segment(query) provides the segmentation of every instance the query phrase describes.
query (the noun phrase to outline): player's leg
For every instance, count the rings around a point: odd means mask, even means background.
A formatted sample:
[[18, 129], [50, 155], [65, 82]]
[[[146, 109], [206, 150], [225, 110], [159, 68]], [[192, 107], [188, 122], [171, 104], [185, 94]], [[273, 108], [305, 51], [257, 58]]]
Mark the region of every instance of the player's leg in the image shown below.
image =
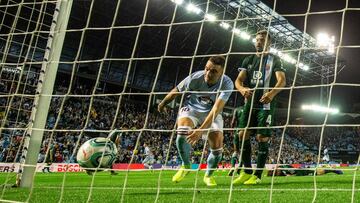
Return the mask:
[[177, 133], [176, 144], [182, 164], [182, 165], [179, 171], [173, 176], [172, 181], [175, 182], [179, 182], [187, 175], [189, 171], [185, 169], [190, 169], [191, 165], [190, 160], [190, 154], [191, 146], [186, 140], [186, 138], [194, 127], [196, 123], [194, 122], [196, 121], [193, 114], [188, 107], [184, 107], [180, 110], [177, 125]]
[[268, 140], [269, 142], [269, 137], [261, 135], [257, 135], [256, 140], [257, 138], [259, 149], [258, 147], [257, 160], [257, 166], [254, 175], [247, 181], [243, 183], [246, 184], [257, 184], [261, 182], [262, 175], [263, 171], [264, 166], [265, 168], [266, 161], [268, 157], [269, 145]]
[[[258, 129], [257, 131], [257, 135], [256, 139], [258, 143], [257, 164], [256, 170], [253, 176], [247, 181], [243, 184], [257, 184], [261, 182], [262, 172], [263, 174], [263, 168], [264, 168], [268, 157], [269, 149], [269, 141], [272, 133], [272, 129]], [[258, 127], [268, 127], [272, 126], [273, 111], [271, 110], [260, 110], [257, 115], [258, 123]]]
[[142, 164], [144, 164], [145, 168], [148, 169], [149, 169], [149, 165], [150, 157], [148, 156], [146, 156], [144, 160], [143, 159]]
[[207, 160], [207, 169], [204, 178], [204, 183], [208, 186], [215, 186], [217, 185], [214, 178], [212, 176], [222, 158], [223, 146], [223, 119], [221, 115], [219, 114], [214, 120], [211, 126], [211, 129], [208, 135], [209, 150], [209, 154]]
[[208, 141], [210, 148], [210, 152], [207, 159], [207, 169], [204, 177], [204, 181], [206, 185], [211, 186], [216, 186], [216, 183], [212, 176], [222, 158], [223, 144], [223, 133], [220, 131], [213, 131], [215, 132], [210, 132], [208, 137]]
[[177, 133], [176, 144], [183, 167], [184, 165], [186, 168], [190, 168], [190, 154], [191, 146], [186, 140], [186, 138], [189, 134], [193, 128], [193, 125], [191, 119], [187, 118], [183, 118], [179, 120], [178, 124]]
[[148, 162], [149, 167], [147, 167], [151, 170], [152, 170], [153, 173], [153, 164], [155, 163], [155, 159], [152, 155], [150, 158], [149, 164]]
[[[240, 160], [241, 158], [241, 166], [242, 164], [245, 168], [242, 172], [241, 170], [240, 176], [236, 178], [233, 182], [234, 185], [237, 185], [242, 184], [250, 178], [253, 172], [251, 168], [252, 168], [251, 161], [251, 149], [250, 132], [248, 129], [245, 133], [245, 131], [240, 131], [239, 134], [239, 139], [241, 144], [243, 141], [242, 153], [242, 157], [238, 159]], [[239, 154], [241, 154], [241, 147], [240, 150]]]
[[236, 131], [234, 132], [233, 143], [233, 153], [231, 157], [231, 168], [228, 174], [230, 176], [232, 176], [235, 170], [236, 161], [237, 162], [238, 162], [240, 166], [240, 161], [238, 161], [239, 153], [239, 139], [238, 132]]
[[[251, 131], [249, 130], [240, 130], [239, 133], [239, 160], [241, 160], [241, 164], [246, 168], [241, 172], [239, 177], [234, 180], [233, 184], [235, 185], [242, 184], [250, 178], [252, 173], [253, 173], [252, 169], [251, 160], [251, 153], [252, 153], [250, 137]], [[255, 122], [256, 115], [256, 111], [253, 111], [252, 116], [251, 115], [249, 126], [248, 124], [249, 120], [250, 106], [249, 104], [246, 104], [243, 112], [241, 115], [239, 122], [239, 126], [240, 128], [244, 128], [247, 126], [252, 127], [250, 126], [254, 126]], [[240, 156], [241, 153], [241, 158]]]

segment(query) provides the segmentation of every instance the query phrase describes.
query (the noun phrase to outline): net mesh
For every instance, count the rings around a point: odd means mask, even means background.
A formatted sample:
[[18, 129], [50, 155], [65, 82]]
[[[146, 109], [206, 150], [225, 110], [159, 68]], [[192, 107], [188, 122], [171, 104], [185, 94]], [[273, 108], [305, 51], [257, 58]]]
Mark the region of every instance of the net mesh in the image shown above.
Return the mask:
[[[69, 1], [48, 1], [6, 0], [0, 2], [0, 46], [1, 66], [0, 75], [1, 163], [4, 167], [1, 176], [3, 186], [0, 201], [7, 202], [69, 202], [77, 198], [87, 202], [105, 201], [104, 191], [114, 193], [112, 201], [151, 201], [158, 202], [169, 201], [173, 194], [180, 194], [181, 201], [224, 201], [232, 202], [241, 197], [237, 191], [245, 191], [253, 196], [258, 195], [261, 201], [277, 202], [281, 200], [280, 194], [286, 192], [314, 202], [324, 198], [325, 192], [344, 192], [349, 201], [356, 202], [359, 191], [358, 178], [360, 132], [357, 113], [342, 114], [340, 118], [327, 113], [315, 118], [299, 113], [299, 103], [307, 100], [306, 91], [319, 91], [318, 99], [324, 106], [331, 107], [344, 89], [358, 90], [358, 81], [338, 78], [338, 74], [345, 69], [343, 57], [347, 58], [348, 49], [355, 50], [360, 47], [356, 42], [347, 39], [347, 18], [360, 10], [354, 2], [346, 0], [338, 9], [323, 10], [317, 2], [310, 0], [303, 4], [303, 9], [284, 11], [283, 1], [276, 0], [268, 4], [254, 0], [226, 1], [184, 1], [178, 0], [144, 1], [73, 1], [70, 19], [66, 30], [55, 30], [61, 3]], [[279, 99], [280, 107], [275, 126], [269, 153], [269, 167], [293, 164], [306, 164], [307, 168], [289, 168], [282, 171], [312, 171], [311, 183], [295, 185], [273, 173], [258, 187], [239, 187], [232, 184], [237, 175], [228, 177], [234, 132], [239, 129], [231, 124], [232, 110], [243, 103], [241, 96], [235, 89], [224, 110], [224, 144], [223, 160], [215, 173], [219, 188], [205, 188], [202, 183], [203, 171], [209, 151], [206, 140], [200, 140], [192, 149], [192, 176], [182, 185], [170, 185], [170, 179], [180, 163], [175, 144], [176, 134], [176, 116], [186, 97], [184, 93], [169, 106], [167, 114], [159, 114], [156, 109], [158, 103], [173, 87], [193, 72], [203, 69], [208, 57], [221, 54], [226, 57], [225, 73], [235, 80], [238, 73], [237, 69], [246, 55], [255, 54], [252, 39], [259, 29], [266, 29], [272, 36], [273, 40], [271, 52], [281, 57], [287, 69], [287, 85]], [[47, 95], [51, 100], [39, 154], [34, 180], [34, 184], [20, 196], [12, 195], [14, 189], [7, 187], [21, 178], [37, 110], [39, 96], [47, 66], [52, 63], [58, 64], [58, 71], [52, 95]], [[119, 176], [112, 176], [105, 172], [94, 173], [83, 183], [78, 182], [84, 173], [76, 164], [76, 155], [79, 148], [84, 142], [94, 137], [106, 137], [113, 129], [120, 129], [122, 135], [115, 170]], [[323, 157], [325, 147], [334, 153], [329, 157], [342, 157], [352, 163], [351, 167], [342, 168], [346, 185], [336, 186], [326, 185], [315, 172], [325, 169], [332, 172], [337, 169], [324, 164]], [[326, 16], [337, 15], [338, 20], [333, 23], [339, 39], [320, 48], [309, 34], [315, 30], [312, 21], [316, 15]], [[48, 61], [48, 57], [57, 47], [52, 41], [57, 32], [66, 32], [59, 61]], [[149, 173], [142, 163], [145, 158], [143, 143], [150, 143], [155, 159], [155, 172]], [[301, 18], [303, 30], [295, 28], [286, 20]], [[252, 156], [256, 156], [257, 142], [252, 138]], [[64, 173], [41, 174], [48, 168], [52, 171]], [[244, 131], [262, 129], [258, 127], [246, 127]], [[126, 123], [131, 129], [121, 128]], [[55, 195], [46, 198], [46, 192]], [[194, 90], [186, 93], [199, 93]], [[250, 201], [252, 196], [244, 199]], [[244, 168], [236, 164], [236, 168]], [[302, 191], [307, 197], [301, 196]], [[285, 184], [292, 184], [290, 188]]]

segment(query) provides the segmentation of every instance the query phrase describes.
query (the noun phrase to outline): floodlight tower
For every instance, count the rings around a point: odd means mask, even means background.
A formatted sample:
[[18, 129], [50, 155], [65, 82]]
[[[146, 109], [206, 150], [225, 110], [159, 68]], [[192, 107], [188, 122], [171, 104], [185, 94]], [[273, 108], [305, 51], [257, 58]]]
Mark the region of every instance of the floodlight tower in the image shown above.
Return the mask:
[[[326, 49], [328, 54], [332, 54], [331, 55], [335, 53], [335, 48], [334, 44], [335, 42], [335, 36], [331, 36], [327, 33], [320, 32], [317, 36], [316, 41], [317, 48], [322, 49]], [[327, 102], [329, 98], [329, 94], [330, 88], [327, 86], [321, 86], [320, 91], [320, 105], [324, 105], [328, 103]], [[330, 79], [329, 74], [330, 76], [330, 66], [322, 66], [321, 71], [321, 84], [328, 84], [330, 83]]]

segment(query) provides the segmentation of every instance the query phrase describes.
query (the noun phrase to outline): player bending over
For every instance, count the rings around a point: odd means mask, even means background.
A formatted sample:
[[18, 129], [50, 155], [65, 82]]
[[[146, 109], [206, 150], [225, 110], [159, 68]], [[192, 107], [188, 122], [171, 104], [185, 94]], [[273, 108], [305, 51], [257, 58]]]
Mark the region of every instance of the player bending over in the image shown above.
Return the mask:
[[[307, 176], [314, 175], [314, 170], [312, 170], [304, 168], [299, 168], [297, 169], [293, 167], [290, 165], [280, 165], [275, 171], [275, 176]], [[327, 169], [317, 168], [316, 173], [316, 175], [323, 175], [329, 173], [334, 173], [339, 175], [343, 174], [343, 170]], [[274, 169], [268, 171], [267, 176], [273, 176], [274, 170]], [[294, 169], [296, 170], [291, 170]]]
[[[280, 58], [268, 52], [270, 45], [271, 37], [265, 30], [257, 32], [255, 46], [256, 50], [256, 54], [245, 58], [239, 70], [240, 71], [235, 82], [236, 89], [245, 97], [245, 103], [243, 113], [241, 114], [239, 127], [244, 128], [248, 126], [251, 127], [268, 127], [272, 126], [275, 106], [275, 97], [282, 89], [274, 89], [284, 87], [286, 83], [285, 74]], [[269, 146], [268, 142], [273, 130], [269, 128], [256, 129], [256, 140], [258, 141], [257, 166], [258, 169], [253, 174], [253, 170], [251, 169], [251, 147], [250, 136], [251, 130], [241, 130], [239, 134], [240, 141], [244, 140], [242, 156], [243, 165], [248, 168], [241, 172], [239, 177], [234, 180], [234, 184], [257, 184], [261, 182], [262, 169], [258, 168], [264, 168], [268, 156]], [[248, 124], [250, 113], [251, 112], [250, 123]], [[251, 102], [253, 101], [252, 110], [251, 107]]]
[[212, 175], [222, 157], [223, 145], [223, 119], [221, 113], [226, 103], [230, 96], [233, 89], [233, 83], [229, 77], [224, 74], [225, 57], [221, 56], [214, 56], [209, 58], [203, 71], [197, 71], [187, 77], [174, 88], [163, 100], [158, 106], [159, 112], [163, 112], [166, 105], [180, 95], [185, 91], [200, 91], [197, 93], [189, 93], [186, 95], [183, 107], [179, 110], [177, 121], [177, 135], [176, 144], [182, 164], [181, 168], [177, 172], [172, 179], [173, 182], [180, 182], [188, 173], [191, 165], [190, 160], [190, 156], [191, 144], [195, 144], [205, 132], [207, 135], [209, 127], [208, 141], [210, 148], [210, 152], [207, 161], [207, 168], [203, 181], [208, 186], [217, 186], [216, 182]]

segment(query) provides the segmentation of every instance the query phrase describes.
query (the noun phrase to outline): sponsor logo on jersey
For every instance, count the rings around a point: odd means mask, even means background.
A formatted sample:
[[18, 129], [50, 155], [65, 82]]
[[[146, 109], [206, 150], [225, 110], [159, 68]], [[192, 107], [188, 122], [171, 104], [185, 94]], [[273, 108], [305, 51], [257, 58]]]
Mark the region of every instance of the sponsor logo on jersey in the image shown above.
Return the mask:
[[252, 85], [256, 85], [257, 81], [259, 81], [259, 85], [262, 86], [263, 84], [262, 76], [263, 76], [262, 72], [260, 71], [254, 71], [253, 75], [252, 76], [251, 83]]
[[253, 75], [253, 79], [255, 80], [263, 78], [262, 77], [262, 72], [260, 71], [254, 71]]
[[213, 102], [209, 96], [202, 96], [198, 97], [199, 104], [200, 103], [204, 105], [213, 105], [214, 102]]

